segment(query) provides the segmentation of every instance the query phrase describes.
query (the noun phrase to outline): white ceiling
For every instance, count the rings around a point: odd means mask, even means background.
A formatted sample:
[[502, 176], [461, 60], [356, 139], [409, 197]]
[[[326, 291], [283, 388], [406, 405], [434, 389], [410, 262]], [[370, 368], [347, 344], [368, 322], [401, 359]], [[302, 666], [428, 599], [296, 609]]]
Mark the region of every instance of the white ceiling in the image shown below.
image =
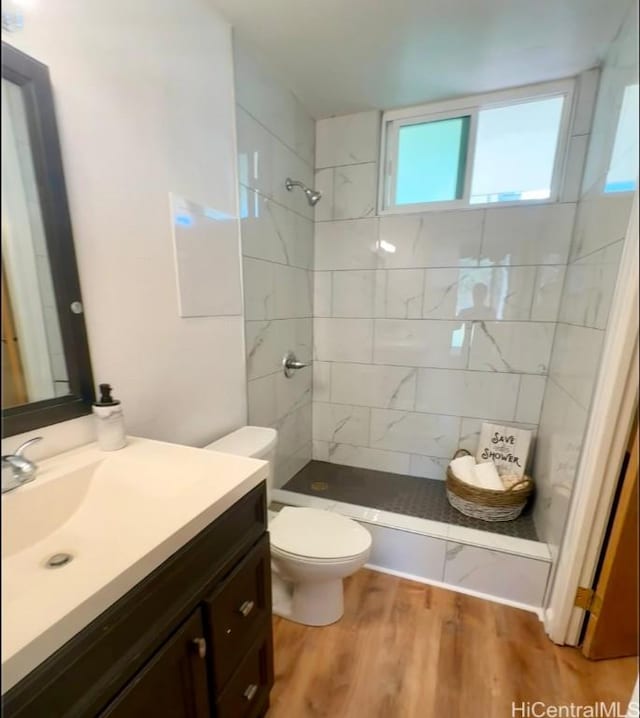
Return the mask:
[[375, 108], [383, 109], [571, 76], [598, 63], [620, 25], [631, 0], [212, 0], [231, 23], [242, 43], [254, 48], [290, 88], [316, 119]]

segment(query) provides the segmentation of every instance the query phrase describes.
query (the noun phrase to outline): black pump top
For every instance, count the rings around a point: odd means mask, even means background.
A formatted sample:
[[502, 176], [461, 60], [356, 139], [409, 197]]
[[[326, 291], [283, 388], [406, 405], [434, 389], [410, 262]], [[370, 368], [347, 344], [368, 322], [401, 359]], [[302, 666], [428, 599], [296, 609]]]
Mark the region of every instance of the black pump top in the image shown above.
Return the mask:
[[100, 398], [96, 405], [116, 405], [120, 403], [118, 400], [114, 400], [111, 395], [112, 387], [108, 384], [104, 383], [99, 385], [100, 394]]

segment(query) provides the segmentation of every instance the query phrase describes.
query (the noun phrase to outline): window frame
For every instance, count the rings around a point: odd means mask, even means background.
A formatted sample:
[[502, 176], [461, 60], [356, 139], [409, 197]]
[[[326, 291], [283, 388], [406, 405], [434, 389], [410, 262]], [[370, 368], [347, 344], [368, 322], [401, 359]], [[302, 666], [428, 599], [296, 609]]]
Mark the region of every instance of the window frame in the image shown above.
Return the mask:
[[[575, 77], [551, 82], [542, 83], [412, 107], [392, 110], [383, 112], [380, 145], [377, 208], [377, 216], [435, 211], [523, 206], [558, 203], [566, 169], [571, 124], [574, 112]], [[543, 199], [516, 200], [470, 204], [471, 183], [475, 157], [479, 111], [561, 96], [564, 100], [558, 134], [558, 141], [552, 174], [550, 197]], [[399, 127], [447, 119], [463, 117], [470, 116], [463, 190], [462, 198], [456, 200], [395, 205]]]

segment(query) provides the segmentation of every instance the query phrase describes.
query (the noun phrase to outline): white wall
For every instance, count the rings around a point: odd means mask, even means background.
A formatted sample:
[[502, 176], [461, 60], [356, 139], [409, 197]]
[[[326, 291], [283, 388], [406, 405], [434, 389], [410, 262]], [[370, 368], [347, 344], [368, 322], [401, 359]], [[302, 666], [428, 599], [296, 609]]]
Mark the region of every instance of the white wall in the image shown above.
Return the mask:
[[629, 221], [633, 197], [633, 192], [605, 194], [603, 190], [610, 162], [624, 90], [627, 85], [638, 82], [636, 4], [634, 0], [619, 34], [609, 49], [602, 67], [585, 169], [559, 314], [559, 322], [552, 351], [548, 381], [545, 392], [535, 459], [535, 468], [538, 494], [534, 510], [534, 519], [540, 537], [549, 543], [552, 557], [557, 558], [565, 527], [598, 371], [623, 244]]
[[[210, 281], [217, 288], [239, 297], [228, 316], [179, 318], [169, 192], [237, 219], [236, 149], [231, 30], [206, 0], [150, 0], [102, 2], [98, 0], [63, 0], [53, 3], [40, 2], [25, 14], [24, 31], [2, 34], [2, 39], [49, 66], [54, 93], [95, 381], [113, 383], [115, 396], [123, 401], [128, 431], [132, 434], [198, 446], [246, 422], [246, 389], [242, 310], [238, 284], [240, 263], [238, 226], [232, 233], [233, 250], [227, 263], [210, 266]], [[220, 241], [214, 227], [210, 240]]]
[[288, 176], [312, 186], [315, 123], [292, 93], [245, 48], [234, 41], [239, 158], [240, 201], [247, 347], [248, 399], [248, 423], [276, 428], [279, 434], [274, 483], [280, 487], [311, 459], [311, 403], [312, 367], [300, 370], [288, 379], [284, 377], [281, 362], [287, 350], [294, 350], [299, 361], [310, 362], [312, 344], [313, 212], [300, 189], [288, 193], [283, 184]]
[[[441, 211], [376, 216], [380, 113], [373, 111], [317, 121], [316, 184], [326, 195], [316, 208], [315, 247], [313, 453], [314, 459], [443, 480], [446, 466], [458, 446], [474, 451], [483, 420], [537, 430], [572, 233], [586, 144], [580, 134], [589, 131], [595, 72], [588, 71], [577, 84], [576, 119], [571, 133], [566, 176], [559, 204]], [[471, 306], [472, 289], [477, 282], [490, 287], [486, 307]]]

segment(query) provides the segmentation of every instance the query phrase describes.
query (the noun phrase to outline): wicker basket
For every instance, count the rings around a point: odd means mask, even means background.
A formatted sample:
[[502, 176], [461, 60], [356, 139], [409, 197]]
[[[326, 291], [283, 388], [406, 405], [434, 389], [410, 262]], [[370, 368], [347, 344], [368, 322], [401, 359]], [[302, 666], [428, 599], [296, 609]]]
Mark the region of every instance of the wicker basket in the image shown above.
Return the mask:
[[[466, 516], [492, 522], [514, 520], [520, 515], [534, 489], [534, 484], [530, 477], [526, 476], [508, 490], [502, 491], [489, 490], [473, 486], [458, 479], [448, 465], [446, 473], [446, 484], [447, 498], [452, 506]], [[472, 455], [467, 450], [461, 449], [456, 452], [453, 459], [463, 455]]]

